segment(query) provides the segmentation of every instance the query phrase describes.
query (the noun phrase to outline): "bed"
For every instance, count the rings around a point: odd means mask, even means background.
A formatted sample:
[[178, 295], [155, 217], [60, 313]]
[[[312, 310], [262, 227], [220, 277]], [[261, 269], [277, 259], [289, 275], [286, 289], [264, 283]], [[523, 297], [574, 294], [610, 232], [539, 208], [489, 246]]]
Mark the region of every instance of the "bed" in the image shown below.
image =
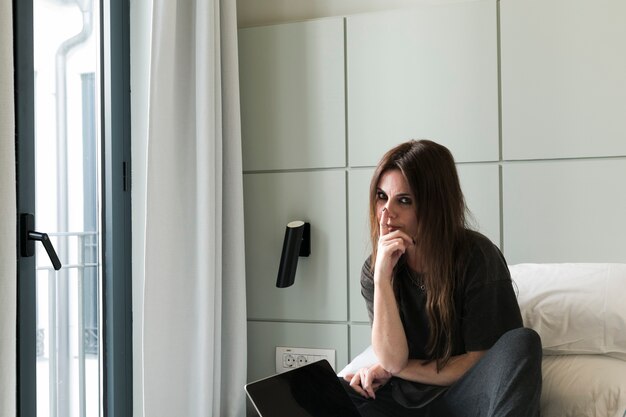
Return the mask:
[[[536, 330], [541, 336], [544, 355], [542, 366], [543, 378], [541, 409], [541, 417], [626, 417], [626, 264], [593, 264], [572, 263], [568, 264], [522, 264], [510, 266], [511, 276], [515, 285], [525, 326]], [[368, 348], [354, 359], [338, 374], [344, 375], [376, 361], [372, 348]]]

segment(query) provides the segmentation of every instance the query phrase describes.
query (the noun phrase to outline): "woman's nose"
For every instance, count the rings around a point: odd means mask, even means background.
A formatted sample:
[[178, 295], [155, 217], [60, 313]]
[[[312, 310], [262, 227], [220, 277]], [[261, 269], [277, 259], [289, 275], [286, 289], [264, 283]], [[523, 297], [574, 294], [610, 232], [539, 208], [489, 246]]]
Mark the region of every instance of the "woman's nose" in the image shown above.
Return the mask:
[[385, 205], [384, 207], [386, 210], [388, 214], [389, 218], [395, 217], [394, 214], [395, 214], [392, 205], [391, 201], [388, 200]]

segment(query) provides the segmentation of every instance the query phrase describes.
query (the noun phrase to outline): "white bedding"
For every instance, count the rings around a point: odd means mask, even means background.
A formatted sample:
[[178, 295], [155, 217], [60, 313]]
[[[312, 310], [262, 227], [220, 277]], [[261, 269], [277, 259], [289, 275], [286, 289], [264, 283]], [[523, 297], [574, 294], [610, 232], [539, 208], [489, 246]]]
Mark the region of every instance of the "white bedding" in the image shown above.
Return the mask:
[[[541, 417], [626, 417], [626, 361], [603, 355], [556, 355], [554, 356], [544, 356], [542, 363], [543, 380], [541, 406]], [[370, 366], [377, 361], [371, 345], [339, 372], [339, 376], [355, 372], [362, 367]]]
[[542, 363], [543, 377], [541, 412], [541, 417], [626, 417], [626, 361], [602, 355], [564, 355], [562, 356], [545, 356]]

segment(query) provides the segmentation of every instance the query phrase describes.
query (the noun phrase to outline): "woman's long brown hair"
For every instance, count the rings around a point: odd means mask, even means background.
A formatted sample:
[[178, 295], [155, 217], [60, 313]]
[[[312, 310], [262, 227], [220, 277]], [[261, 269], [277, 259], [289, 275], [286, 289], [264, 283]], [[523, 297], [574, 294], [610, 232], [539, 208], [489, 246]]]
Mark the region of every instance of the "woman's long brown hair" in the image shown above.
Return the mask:
[[392, 149], [385, 154], [376, 168], [370, 184], [370, 222], [372, 250], [371, 265], [375, 266], [376, 253], [379, 234], [379, 225], [376, 201], [378, 184], [382, 175], [389, 170], [400, 170], [407, 182], [413, 195], [418, 227], [417, 240], [424, 269], [423, 278], [426, 291], [426, 312], [430, 326], [429, 340], [426, 346], [427, 352], [437, 363], [438, 371], [446, 365], [452, 354], [455, 315], [454, 296], [458, 256], [467, 231], [466, 214], [467, 210], [453, 157], [448, 148], [428, 140], [411, 140]]

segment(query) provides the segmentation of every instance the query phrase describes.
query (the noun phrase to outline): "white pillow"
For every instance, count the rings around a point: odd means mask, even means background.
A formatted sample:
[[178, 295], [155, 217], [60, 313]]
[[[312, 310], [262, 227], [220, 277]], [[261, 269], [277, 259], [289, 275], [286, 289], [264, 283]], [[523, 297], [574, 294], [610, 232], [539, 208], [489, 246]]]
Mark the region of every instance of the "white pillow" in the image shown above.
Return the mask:
[[510, 266], [511, 276], [519, 291], [518, 300], [525, 326], [533, 329], [540, 334], [545, 354], [606, 354], [626, 361], [626, 264], [584, 264], [522, 264]]

